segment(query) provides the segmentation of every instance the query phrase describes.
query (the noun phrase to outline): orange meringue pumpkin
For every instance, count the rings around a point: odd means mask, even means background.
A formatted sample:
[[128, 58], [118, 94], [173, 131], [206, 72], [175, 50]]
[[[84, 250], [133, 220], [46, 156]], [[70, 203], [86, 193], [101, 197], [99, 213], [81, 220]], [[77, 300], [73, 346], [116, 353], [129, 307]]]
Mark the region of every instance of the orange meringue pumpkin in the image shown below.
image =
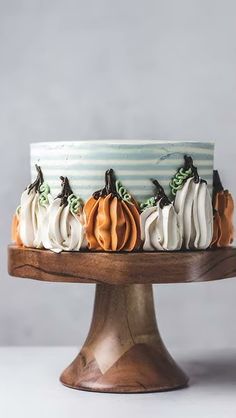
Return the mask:
[[19, 208], [13, 216], [11, 228], [11, 233], [12, 243], [13, 241], [16, 245], [21, 246], [23, 245], [21, 238], [20, 239], [19, 226], [20, 219]]
[[213, 183], [213, 198], [214, 218], [213, 237], [211, 247], [224, 247], [228, 246], [233, 243], [234, 235], [233, 217], [234, 207], [234, 202], [231, 194], [228, 190], [224, 190], [224, 189], [221, 183], [219, 175], [217, 170], [214, 170]]
[[84, 207], [85, 217], [85, 224], [86, 236], [88, 243], [89, 249], [93, 250], [116, 251], [131, 251], [139, 248], [141, 242], [140, 221], [140, 217], [136, 202], [131, 197], [130, 201], [123, 200], [116, 188], [116, 181], [114, 171], [111, 169], [106, 171], [105, 178], [105, 182], [106, 184], [104, 188], [94, 193], [92, 197], [87, 201]]

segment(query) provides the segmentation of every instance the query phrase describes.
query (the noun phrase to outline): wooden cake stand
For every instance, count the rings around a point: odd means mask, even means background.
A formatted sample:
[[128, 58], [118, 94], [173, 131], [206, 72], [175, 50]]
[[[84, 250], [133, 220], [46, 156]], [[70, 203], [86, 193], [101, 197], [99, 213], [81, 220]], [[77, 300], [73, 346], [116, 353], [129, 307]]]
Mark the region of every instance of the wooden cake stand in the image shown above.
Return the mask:
[[9, 273], [13, 276], [53, 282], [96, 283], [96, 291], [93, 316], [88, 336], [80, 353], [62, 374], [60, 379], [63, 384], [72, 388], [102, 392], [112, 392], [123, 393], [161, 391], [180, 388], [187, 385], [188, 379], [184, 373], [178, 366], [165, 348], [158, 331], [155, 315], [152, 286], [153, 283], [179, 283], [198, 282], [222, 279], [236, 276], [236, 248], [190, 252], [127, 253], [83, 252], [55, 254], [49, 251], [9, 246]]

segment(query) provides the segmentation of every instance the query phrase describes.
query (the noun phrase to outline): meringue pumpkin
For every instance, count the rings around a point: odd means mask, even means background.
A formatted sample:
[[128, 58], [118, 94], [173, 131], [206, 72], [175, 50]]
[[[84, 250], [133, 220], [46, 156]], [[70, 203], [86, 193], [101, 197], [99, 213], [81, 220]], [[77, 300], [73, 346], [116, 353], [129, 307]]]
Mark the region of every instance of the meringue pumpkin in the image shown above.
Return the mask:
[[18, 207], [14, 215], [13, 216], [11, 230], [11, 234], [12, 242], [19, 246], [21, 246], [23, 245], [22, 241], [20, 237], [19, 229], [20, 215], [20, 207]]
[[[184, 178], [179, 180], [181, 183], [177, 189], [175, 189], [176, 193], [175, 197], [174, 206], [178, 216], [180, 228], [183, 239], [183, 245], [185, 249], [205, 249], [209, 247], [211, 243], [213, 234], [213, 212], [211, 198], [207, 185], [207, 182], [199, 177], [197, 169], [193, 164], [192, 156], [185, 156], [185, 163], [183, 170]], [[181, 174], [179, 169], [179, 175]], [[172, 184], [173, 187], [174, 182]]]
[[105, 187], [92, 195], [86, 203], [84, 207], [86, 236], [88, 243], [89, 249], [93, 250], [116, 251], [131, 251], [139, 248], [140, 244], [140, 217], [137, 203], [126, 193], [122, 193], [126, 196], [124, 200], [121, 193], [118, 192], [116, 185], [116, 179], [113, 169], [108, 169], [105, 174]]
[[156, 188], [154, 196], [141, 204], [141, 208], [142, 212], [141, 217], [141, 236], [143, 243], [143, 250], [148, 251], [169, 251], [180, 250], [182, 245], [182, 238], [178, 222], [178, 218], [174, 208], [173, 204], [166, 195], [162, 187], [157, 180], [152, 180]]
[[233, 243], [234, 235], [233, 217], [234, 209], [234, 202], [231, 193], [223, 188], [218, 171], [214, 169], [213, 178], [213, 203], [214, 215], [213, 232], [213, 236], [211, 244], [211, 247], [224, 247], [228, 246]]
[[69, 183], [68, 177], [60, 177], [62, 184], [62, 191], [52, 202], [48, 209], [47, 217], [43, 225], [43, 247], [58, 253], [62, 251], [78, 251], [81, 249], [86, 247], [82, 206], [82, 202], [80, 198], [74, 195]]
[[52, 198], [49, 186], [44, 181], [42, 170], [38, 165], [36, 165], [37, 177], [35, 181], [27, 187], [25, 191], [22, 193], [20, 205], [13, 218], [12, 225], [12, 239], [19, 245], [23, 245], [26, 247], [31, 247], [42, 248], [41, 226], [46, 215], [48, 207]]

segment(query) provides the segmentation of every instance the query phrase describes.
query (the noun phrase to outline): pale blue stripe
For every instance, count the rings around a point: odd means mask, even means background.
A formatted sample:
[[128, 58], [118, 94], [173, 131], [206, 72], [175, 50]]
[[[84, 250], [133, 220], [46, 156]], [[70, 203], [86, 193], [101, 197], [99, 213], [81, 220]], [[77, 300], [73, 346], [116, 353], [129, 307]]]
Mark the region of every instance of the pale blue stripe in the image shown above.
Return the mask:
[[[180, 165], [173, 164], [165, 164], [165, 166], [160, 166], [159, 164], [155, 164], [155, 166], [151, 165], [146, 166], [142, 164], [138, 166], [140, 172], [141, 172], [145, 175], [145, 171], [153, 171], [157, 170], [165, 172], [165, 171], [169, 172], [173, 171], [173, 176], [177, 171]], [[52, 173], [56, 170], [61, 170], [63, 173], [63, 170], [71, 170], [75, 171], [79, 174], [85, 172], [87, 173], [89, 170], [89, 166], [72, 166], [67, 166], [63, 168], [61, 165], [55, 166], [47, 166], [46, 169], [44, 164], [41, 164], [41, 167], [44, 172], [47, 173], [51, 172]], [[106, 169], [112, 168], [108, 164], [105, 166], [93, 166], [93, 170], [87, 176], [95, 177], [94, 170], [99, 170], [104, 176]], [[113, 166], [117, 171], [118, 173], [122, 173], [122, 171], [126, 171], [127, 173], [132, 172], [137, 168], [134, 166], [120, 166], [118, 169]], [[213, 165], [210, 161], [208, 165], [201, 165], [201, 163], [196, 164], [199, 170], [213, 170]], [[31, 168], [32, 173], [37, 174], [35, 168], [34, 163]]]
[[[162, 166], [161, 162], [153, 162], [148, 164], [148, 160], [146, 164], [137, 162], [137, 165], [129, 166], [131, 165], [119, 165], [119, 161], [118, 163], [110, 165], [109, 161], [105, 163], [100, 165], [93, 164], [92, 166], [91, 173], [94, 170], [101, 170], [101, 172], [105, 172], [107, 169], [112, 168], [118, 171], [121, 170], [132, 171], [137, 170], [144, 171], [148, 171], [157, 169], [164, 170], [172, 170], [176, 171], [182, 164], [174, 164], [170, 162], [168, 165], [167, 160]], [[65, 169], [76, 170], [79, 172], [84, 170], [88, 171], [91, 167], [91, 163], [82, 165], [78, 164], [68, 165], [64, 167]], [[44, 170], [44, 164], [40, 161], [40, 165], [43, 171], [49, 170], [53, 171], [55, 169], [63, 169], [62, 165], [58, 166], [45, 166]], [[209, 160], [209, 164], [202, 166], [201, 167], [201, 163], [198, 164], [198, 168], [205, 168], [211, 169], [213, 166], [213, 162]], [[36, 171], [34, 165], [32, 165], [32, 171]]]
[[[79, 153], [76, 155], [65, 154], [63, 155], [51, 153], [46, 156], [41, 157], [32, 156], [32, 161], [38, 162], [42, 161], [55, 161], [59, 160], [64, 161], [70, 160], [71, 161], [78, 161], [78, 164], [82, 160], [86, 161], [91, 162], [99, 160], [108, 160], [110, 159], [119, 161], [130, 160], [137, 160], [137, 164], [139, 160], [146, 159], [151, 161], [156, 159], [159, 161], [171, 161], [171, 159], [180, 159], [180, 164], [182, 159], [184, 163], [183, 152], [169, 152], [165, 154], [154, 151], [150, 153], [144, 152], [134, 153], [129, 155], [125, 154], [120, 154], [116, 153], [111, 155], [110, 153], [100, 153], [95, 151], [91, 151], [86, 155], [79, 155]], [[202, 154], [200, 153], [191, 153], [193, 160], [212, 160], [214, 154], [208, 153]]]
[[[121, 175], [121, 174], [116, 178], [123, 181], [136, 180], [144, 180], [147, 178], [142, 175]], [[94, 179], [94, 175], [90, 177], [86, 175], [84, 176], [79, 173], [74, 175], [72, 174], [68, 174], [68, 178], [70, 179], [77, 180], [88, 180], [89, 183], [89, 179]], [[58, 175], [51, 174], [45, 173], [45, 178], [50, 179], [50, 181], [59, 179], [60, 176]], [[161, 179], [168, 180], [166, 174], [160, 174], [155, 176], [155, 173], [153, 173], [153, 176], [158, 179]], [[205, 179], [211, 179], [213, 175], [214, 174], [209, 174], [205, 175], [203, 174]], [[96, 176], [98, 180], [104, 178], [103, 174], [102, 176]], [[66, 174], [66, 170], [62, 170], [62, 174], [60, 175]], [[199, 170], [200, 175], [201, 174], [201, 170]], [[151, 174], [150, 177], [151, 179]], [[147, 180], [148, 182], [148, 177]]]

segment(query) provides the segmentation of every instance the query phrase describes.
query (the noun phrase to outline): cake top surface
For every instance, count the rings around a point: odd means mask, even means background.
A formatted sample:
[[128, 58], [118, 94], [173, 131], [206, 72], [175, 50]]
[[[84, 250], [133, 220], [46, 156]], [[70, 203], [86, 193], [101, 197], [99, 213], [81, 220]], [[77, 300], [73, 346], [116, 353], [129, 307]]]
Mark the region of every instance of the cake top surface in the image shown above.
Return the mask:
[[181, 144], [187, 143], [185, 144], [210, 144], [214, 145], [214, 141], [191, 140], [168, 140], [146, 139], [90, 139], [88, 140], [76, 140], [46, 141], [47, 140], [36, 142], [32, 142], [31, 145], [32, 147], [36, 146], [53, 145], [64, 145], [85, 144], [111, 144], [118, 145], [122, 144], [127, 145], [139, 144], [140, 145], [151, 145], [155, 144], [162, 145], [173, 143], [174, 144], [182, 143]]

